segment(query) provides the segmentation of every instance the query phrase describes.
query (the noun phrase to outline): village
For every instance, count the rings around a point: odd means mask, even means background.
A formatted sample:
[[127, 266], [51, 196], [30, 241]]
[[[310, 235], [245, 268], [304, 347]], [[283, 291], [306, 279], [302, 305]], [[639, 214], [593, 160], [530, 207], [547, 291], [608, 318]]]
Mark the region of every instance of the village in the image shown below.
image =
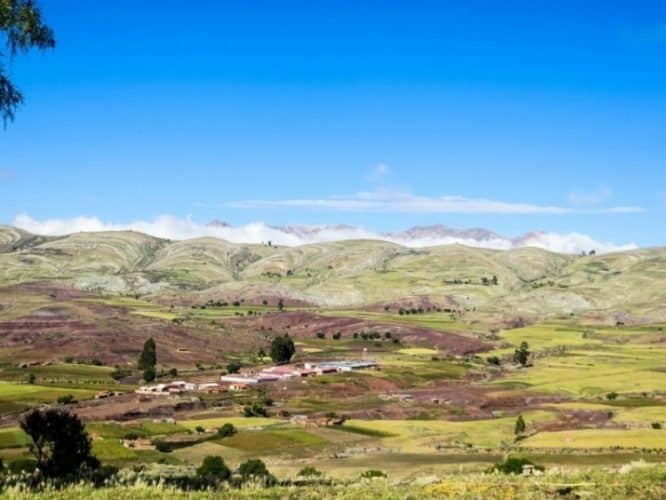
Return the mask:
[[330, 361], [308, 362], [294, 364], [276, 365], [256, 371], [249, 370], [244, 373], [222, 375], [219, 382], [194, 383], [181, 380], [143, 386], [136, 389], [134, 393], [145, 396], [166, 396], [190, 392], [213, 393], [243, 391], [257, 384], [270, 383], [315, 376], [371, 369], [379, 369], [378, 363], [373, 360], [328, 360]]

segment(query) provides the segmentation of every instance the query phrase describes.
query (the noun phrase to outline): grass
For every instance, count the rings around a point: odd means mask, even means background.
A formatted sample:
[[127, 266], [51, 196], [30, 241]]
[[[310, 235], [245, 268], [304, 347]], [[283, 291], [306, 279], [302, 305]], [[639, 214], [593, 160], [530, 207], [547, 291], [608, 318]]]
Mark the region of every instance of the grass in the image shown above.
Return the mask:
[[633, 448], [666, 449], [666, 431], [647, 429], [585, 429], [551, 432], [541, 432], [520, 442], [520, 447], [525, 448], [588, 449]]

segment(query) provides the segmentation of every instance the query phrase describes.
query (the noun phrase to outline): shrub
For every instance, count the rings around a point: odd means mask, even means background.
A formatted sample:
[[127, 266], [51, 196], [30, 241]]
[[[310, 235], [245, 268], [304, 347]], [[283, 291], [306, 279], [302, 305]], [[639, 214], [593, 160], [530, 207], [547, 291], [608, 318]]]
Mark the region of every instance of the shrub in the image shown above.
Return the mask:
[[325, 334], [324, 332], [317, 332], [316, 335], [317, 338], [320, 339], [324, 339], [326, 335]]
[[263, 461], [259, 459], [250, 459], [240, 465], [238, 469], [238, 473], [244, 481], [252, 479], [260, 479], [274, 484], [275, 480], [271, 475]]
[[500, 464], [496, 464], [486, 472], [498, 472], [506, 474], [522, 474], [523, 472], [524, 466], [531, 466], [540, 471], [544, 470], [543, 466], [539, 466], [528, 460], [523, 458], [517, 457], [508, 457], [505, 462]]
[[171, 368], [168, 373], [171, 377], [175, 377], [178, 376], [178, 370], [175, 368]]
[[319, 477], [323, 475], [323, 473], [317, 469], [311, 466], [308, 466], [304, 467], [299, 471], [297, 475], [300, 477]]
[[140, 437], [139, 436], [136, 432], [128, 432], [130, 433], [126, 433], [123, 437], [123, 439], [128, 440], [136, 440]]
[[111, 373], [111, 377], [115, 380], [119, 380], [129, 376], [132, 374], [131, 370], [125, 369], [116, 369]]
[[520, 435], [524, 433], [526, 429], [526, 425], [522, 415], [519, 415], [516, 421], [514, 430], [514, 434], [516, 435]]
[[231, 470], [226, 465], [223, 459], [218, 456], [206, 456], [201, 464], [197, 469], [196, 474], [200, 477], [206, 478], [210, 480], [221, 481], [227, 481], [231, 476]]
[[164, 453], [169, 453], [173, 451], [171, 444], [165, 441], [161, 440], [156, 440], [151, 443], [155, 446], [155, 447], [157, 451]]
[[243, 411], [244, 416], [249, 418], [252, 417], [268, 417], [268, 412], [265, 407], [258, 403], [254, 403], [250, 405], [249, 404], [244, 406]]
[[660, 422], [652, 422], [651, 424], [651, 428], [657, 430], [663, 429], [662, 428], [662, 426]]
[[15, 474], [27, 473], [32, 474], [38, 467], [38, 463], [36, 460], [29, 458], [19, 458], [9, 463], [7, 468], [10, 473]]
[[221, 438], [228, 437], [234, 435], [237, 431], [234, 425], [230, 423], [225, 423], [219, 428], [217, 432], [218, 436], [223, 437]]
[[57, 403], [62, 405], [75, 403], [76, 401], [73, 395], [69, 394], [65, 395], [64, 395], [57, 398]]
[[617, 393], [613, 391], [605, 395], [607, 399], [612, 401], [617, 399], [618, 395]]
[[335, 340], [339, 340], [341, 337], [341, 332], [337, 331], [339, 332], [334, 333], [332, 337]]
[[196, 426], [195, 429], [196, 432], [199, 433], [204, 433], [205, 431], [204, 427], [200, 426]]
[[237, 373], [239, 372], [242, 366], [240, 362], [236, 360], [230, 362], [227, 366], [227, 370], [229, 374]]
[[387, 476], [383, 471], [371, 469], [365, 471], [361, 474], [361, 478], [369, 479], [380, 478], [386, 478]]
[[486, 359], [489, 364], [497, 366], [500, 366], [501, 362], [500, 358], [497, 356], [490, 356], [486, 358]]

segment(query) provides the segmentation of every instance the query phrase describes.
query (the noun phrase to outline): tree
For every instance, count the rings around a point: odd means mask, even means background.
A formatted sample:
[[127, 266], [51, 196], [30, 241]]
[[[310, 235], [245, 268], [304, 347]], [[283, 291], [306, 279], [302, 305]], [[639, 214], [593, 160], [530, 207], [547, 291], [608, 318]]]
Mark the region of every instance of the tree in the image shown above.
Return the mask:
[[237, 373], [240, 371], [241, 367], [241, 363], [236, 360], [232, 360], [227, 366], [227, 372], [230, 374]]
[[231, 471], [227, 466], [222, 458], [218, 456], [206, 456], [197, 470], [197, 475], [210, 480], [225, 481], [231, 477]]
[[154, 367], [148, 367], [150, 368], [146, 368], [143, 372], [143, 379], [147, 382], [151, 382], [155, 380], [156, 376], [156, 371]]
[[233, 424], [229, 423], [225, 423], [219, 428], [217, 432], [218, 436], [223, 437], [228, 437], [233, 435], [237, 432], [235, 427]]
[[259, 459], [250, 459], [240, 465], [238, 469], [238, 472], [244, 481], [252, 478], [259, 479], [265, 479], [271, 477], [271, 475], [263, 461]]
[[99, 462], [91, 453], [91, 441], [83, 425], [77, 416], [67, 411], [58, 409], [33, 409], [22, 416], [20, 420], [20, 427], [31, 439], [30, 451], [37, 460], [37, 466], [44, 476], [49, 478], [68, 477], [76, 477], [84, 467], [95, 469], [99, 467]]
[[[55, 39], [52, 30], [41, 20], [41, 11], [35, 4], [35, 0], [0, 0], [0, 38], [5, 40], [10, 60], [20, 53], [26, 53], [33, 48], [44, 50], [55, 47]], [[14, 119], [16, 110], [23, 101], [23, 96], [6, 74], [3, 64], [4, 53], [0, 50], [0, 112], [5, 125]]]
[[284, 308], [284, 304], [282, 299], [279, 299], [278, 305], [277, 306], [279, 311], [282, 311]]
[[514, 357], [514, 361], [522, 366], [526, 366], [529, 360], [531, 353], [529, 350], [529, 346], [527, 342], [523, 341], [518, 349], [515, 350]]
[[295, 347], [294, 343], [287, 333], [283, 336], [279, 336], [274, 338], [271, 344], [271, 348], [270, 355], [272, 360], [277, 363], [280, 364], [288, 363], [291, 359], [295, 352]]
[[141, 354], [138, 361], [138, 369], [144, 370], [155, 367], [157, 362], [156, 349], [156, 343], [152, 337], [145, 341]]
[[518, 436], [518, 435], [522, 435], [525, 431], [526, 429], [526, 425], [522, 415], [519, 415], [516, 421], [515, 425], [514, 434]]

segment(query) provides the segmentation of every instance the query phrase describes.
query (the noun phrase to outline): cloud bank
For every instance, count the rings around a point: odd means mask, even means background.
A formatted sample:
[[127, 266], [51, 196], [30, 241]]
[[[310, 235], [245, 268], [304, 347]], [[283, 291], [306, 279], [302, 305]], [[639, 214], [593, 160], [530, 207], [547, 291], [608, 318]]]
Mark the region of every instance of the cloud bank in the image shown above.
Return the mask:
[[485, 230], [457, 231], [438, 226], [419, 228], [419, 232], [409, 231], [394, 233], [380, 233], [369, 231], [363, 228], [344, 225], [313, 225], [273, 226], [260, 222], [237, 226], [232, 226], [221, 223], [203, 224], [194, 221], [190, 218], [181, 218], [165, 215], [157, 217], [151, 221], [137, 221], [125, 224], [106, 223], [96, 217], [77, 217], [69, 219], [57, 219], [37, 220], [26, 214], [20, 214], [13, 220], [13, 225], [35, 234], [57, 236], [80, 232], [90, 232], [132, 230], [167, 239], [180, 240], [204, 237], [213, 237], [236, 243], [258, 244], [270, 241], [277, 245], [289, 246], [356, 239], [370, 239], [387, 241], [413, 248], [442, 245], [459, 244], [475, 247], [503, 250], [522, 247], [537, 247], [560, 253], [577, 253], [594, 249], [599, 253], [627, 250], [638, 248], [634, 243], [620, 245], [598, 241], [588, 235], [577, 233], [566, 234], [538, 232], [512, 239]]

